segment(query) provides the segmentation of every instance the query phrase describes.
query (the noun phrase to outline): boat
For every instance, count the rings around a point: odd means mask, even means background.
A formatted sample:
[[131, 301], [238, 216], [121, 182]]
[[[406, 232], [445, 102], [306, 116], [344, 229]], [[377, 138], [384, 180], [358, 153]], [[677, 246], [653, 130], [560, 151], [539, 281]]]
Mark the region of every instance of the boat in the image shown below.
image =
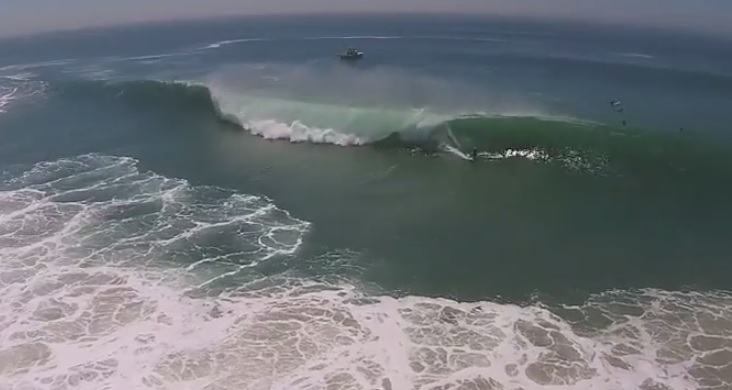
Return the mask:
[[362, 58], [364, 53], [354, 48], [348, 48], [344, 53], [340, 54], [340, 58], [343, 60], [357, 60]]

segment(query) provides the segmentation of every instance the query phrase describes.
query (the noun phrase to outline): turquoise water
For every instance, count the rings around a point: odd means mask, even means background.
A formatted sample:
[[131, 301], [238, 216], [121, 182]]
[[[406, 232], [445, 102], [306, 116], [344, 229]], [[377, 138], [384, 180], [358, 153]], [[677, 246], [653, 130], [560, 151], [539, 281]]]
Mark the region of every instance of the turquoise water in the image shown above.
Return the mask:
[[[728, 294], [732, 229], [730, 129], [732, 93], [732, 61], [724, 39], [639, 30], [621, 32], [594, 27], [506, 20], [404, 17], [358, 19], [249, 19], [149, 26], [26, 37], [0, 42], [0, 260], [0, 287], [7, 298], [0, 306], [0, 331], [6, 341], [0, 351], [1, 380], [31, 388], [63, 388], [412, 389], [473, 388], [724, 389], [732, 386], [728, 348], [732, 335], [732, 297]], [[364, 50], [366, 59], [356, 64], [339, 63], [336, 54], [349, 45]], [[622, 113], [609, 102], [621, 100]]]

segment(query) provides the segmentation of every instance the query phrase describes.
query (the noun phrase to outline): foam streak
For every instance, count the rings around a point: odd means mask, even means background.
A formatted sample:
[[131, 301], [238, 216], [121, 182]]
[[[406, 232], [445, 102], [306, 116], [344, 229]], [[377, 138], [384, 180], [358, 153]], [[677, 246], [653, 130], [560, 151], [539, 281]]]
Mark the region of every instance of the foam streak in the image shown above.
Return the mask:
[[309, 225], [276, 208], [266, 199], [208, 187], [192, 187], [184, 181], [138, 171], [134, 159], [92, 155], [35, 165], [33, 169], [0, 183], [0, 339], [0, 387], [30, 389], [101, 388], [182, 389], [394, 389], [417, 390], [472, 389], [727, 389], [732, 385], [728, 354], [732, 344], [732, 296], [722, 292], [679, 293], [651, 290], [636, 292], [615, 291], [601, 294], [580, 305], [552, 308], [483, 302], [467, 303], [415, 296], [401, 298], [367, 295], [347, 283], [335, 285], [290, 277], [261, 278], [253, 269], [257, 263], [295, 254]]

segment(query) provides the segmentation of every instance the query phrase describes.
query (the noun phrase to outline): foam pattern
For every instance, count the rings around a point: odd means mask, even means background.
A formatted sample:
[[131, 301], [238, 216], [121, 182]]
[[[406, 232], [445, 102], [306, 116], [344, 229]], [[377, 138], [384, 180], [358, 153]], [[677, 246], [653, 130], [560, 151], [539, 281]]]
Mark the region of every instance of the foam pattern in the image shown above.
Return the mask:
[[[609, 291], [576, 306], [547, 307], [541, 304], [523, 306], [485, 302], [463, 303], [445, 299], [410, 296], [399, 298], [365, 293], [363, 289], [344, 282], [319, 282], [290, 274], [266, 278], [256, 272], [258, 264], [285, 258], [295, 261], [311, 224], [294, 218], [267, 199], [189, 183], [140, 170], [134, 158], [86, 155], [4, 171], [0, 182], [0, 389], [252, 389], [406, 390], [565, 389], [641, 390], [684, 389], [724, 390], [732, 388], [732, 296], [725, 292]], [[336, 253], [313, 261], [327, 262]]]

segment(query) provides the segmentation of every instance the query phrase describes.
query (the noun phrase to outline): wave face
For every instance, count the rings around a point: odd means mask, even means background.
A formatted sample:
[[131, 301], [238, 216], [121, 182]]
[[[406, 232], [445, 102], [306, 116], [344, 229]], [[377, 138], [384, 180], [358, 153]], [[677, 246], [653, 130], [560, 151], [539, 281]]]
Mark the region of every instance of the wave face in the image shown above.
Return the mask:
[[[420, 141], [429, 140], [435, 129], [470, 116], [492, 118], [491, 114], [471, 115], [467, 116], [459, 111], [470, 112], [444, 94], [434, 102], [435, 107], [430, 107], [425, 100], [420, 108], [408, 107], [402, 102], [415, 100], [409, 96], [424, 93], [419, 91], [403, 91], [401, 97], [389, 92], [361, 90], [358, 96], [352, 101], [336, 98], [343, 91], [318, 91], [310, 85], [295, 87], [302, 94], [313, 94], [311, 98], [301, 98], [289, 92], [265, 89], [253, 82], [251, 86], [232, 88], [218, 78], [201, 83], [185, 82], [169, 82], [145, 80], [109, 82], [105, 81], [78, 81], [59, 84], [55, 89], [62, 97], [119, 103], [138, 109], [177, 113], [181, 115], [191, 115], [215, 117], [239, 125], [252, 133], [268, 139], [285, 139], [295, 142], [327, 143], [345, 146], [377, 143], [398, 134], [400, 138], [418, 142], [413, 146], [420, 146]], [[426, 87], [420, 84], [421, 89], [440, 89], [440, 85]], [[399, 78], [389, 72], [389, 78]], [[510, 113], [501, 115], [523, 115]], [[382, 98], [383, 93], [389, 97]]]
[[362, 107], [353, 107], [301, 102], [290, 100], [231, 95], [216, 92], [215, 97], [218, 109], [226, 116], [235, 119], [254, 134], [259, 135], [267, 139], [285, 139], [296, 142], [328, 143], [342, 146], [367, 144], [386, 137], [390, 131], [401, 131], [440, 122], [440, 116], [427, 113], [421, 110], [407, 111]]
[[[224, 122], [238, 126], [264, 138], [341, 145], [371, 145], [377, 148], [396, 148], [417, 149], [427, 153], [453, 153], [465, 159], [474, 148], [481, 159], [501, 159], [514, 157], [559, 164], [566, 168], [613, 175], [621, 174], [648, 175], [655, 179], [684, 175], [693, 180], [706, 181], [720, 170], [731, 165], [723, 146], [713, 145], [678, 134], [640, 131], [565, 118], [533, 115], [529, 109], [514, 110], [495, 108], [495, 113], [475, 113], [477, 109], [457, 109], [462, 103], [443, 104], [442, 97], [419, 109], [402, 107], [417, 92], [401, 91], [402, 97], [395, 94], [378, 105], [382, 88], [370, 92], [366, 87], [359, 96], [337, 103], [330, 102], [343, 94], [342, 85], [335, 91], [325, 91], [320, 94], [311, 81], [314, 76], [287, 76], [296, 82], [293, 90], [304, 96], [312, 93], [310, 100], [296, 96], [288, 89], [279, 90], [270, 86], [282, 81], [271, 80], [260, 68], [247, 87], [223, 85], [227, 77], [213, 78], [205, 83], [142, 81], [78, 81], [55, 85], [54, 90], [64, 98], [85, 99], [95, 103], [106, 102], [146, 113]], [[418, 87], [429, 90], [429, 82], [415, 83]], [[392, 73], [374, 78], [391, 80]], [[444, 86], [448, 97], [452, 96], [449, 87]]]
[[363, 70], [340, 66], [308, 66], [260, 65], [231, 69], [223, 69], [205, 80], [220, 111], [232, 117], [254, 133], [266, 138], [329, 143], [341, 145], [359, 145], [379, 141], [394, 133], [427, 136], [431, 128], [467, 113], [483, 112], [507, 114], [511, 111], [529, 113], [535, 110], [526, 103], [503, 101], [466, 84], [407, 73], [401, 70], [388, 68]]
[[[217, 188], [191, 185], [186, 182], [139, 170], [135, 159], [102, 155], [84, 155], [8, 170], [0, 178], [0, 294], [0, 338], [0, 387], [25, 389], [102, 388], [179, 389], [415, 389], [637, 389], [720, 389], [732, 386], [732, 376], [726, 368], [732, 336], [732, 296], [722, 292], [674, 293], [657, 290], [607, 292], [576, 306], [511, 305], [485, 301], [468, 303], [414, 296], [399, 298], [365, 293], [350, 284], [320, 282], [291, 275], [263, 278], [257, 267], [280, 258], [292, 260], [306, 238], [310, 224], [295, 218], [266, 199]], [[332, 261], [345, 261], [342, 256], [334, 255]]]

